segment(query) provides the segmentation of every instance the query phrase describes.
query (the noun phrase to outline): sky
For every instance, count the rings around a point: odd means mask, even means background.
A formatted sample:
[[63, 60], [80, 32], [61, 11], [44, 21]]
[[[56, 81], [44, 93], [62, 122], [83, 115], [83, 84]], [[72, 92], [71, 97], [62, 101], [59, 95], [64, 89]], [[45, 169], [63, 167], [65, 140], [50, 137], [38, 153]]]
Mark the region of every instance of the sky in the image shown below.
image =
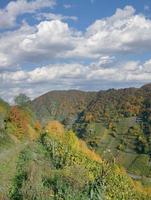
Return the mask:
[[18, 0], [14, 1], [2, 0], [0, 2], [0, 97], [10, 102], [13, 102], [13, 98], [20, 93], [24, 93], [32, 99], [51, 90], [66, 90], [73, 89], [90, 91], [93, 90], [102, 90], [112, 88], [139, 87], [151, 81], [151, 0], [87, 0]]

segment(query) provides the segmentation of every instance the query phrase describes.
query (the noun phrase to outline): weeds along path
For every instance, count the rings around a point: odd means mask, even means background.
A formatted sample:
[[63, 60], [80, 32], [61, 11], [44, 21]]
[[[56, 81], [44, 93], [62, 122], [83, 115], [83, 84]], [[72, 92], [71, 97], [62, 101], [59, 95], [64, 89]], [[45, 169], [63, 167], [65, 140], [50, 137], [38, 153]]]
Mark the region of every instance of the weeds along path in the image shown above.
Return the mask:
[[24, 143], [19, 143], [14, 145], [8, 149], [6, 149], [1, 152], [0, 153], [0, 164], [3, 162], [7, 161], [10, 157], [11, 159], [11, 156], [15, 155], [13, 154], [18, 154], [18, 152], [19, 152], [27, 145], [28, 145], [29, 142], [27, 141]]
[[23, 143], [18, 143], [14, 145], [8, 149], [6, 149], [1, 152], [0, 153], [0, 193], [4, 194], [4, 195], [8, 192], [9, 188], [12, 178], [15, 173], [16, 169], [16, 163], [19, 153], [30, 143], [27, 141]]

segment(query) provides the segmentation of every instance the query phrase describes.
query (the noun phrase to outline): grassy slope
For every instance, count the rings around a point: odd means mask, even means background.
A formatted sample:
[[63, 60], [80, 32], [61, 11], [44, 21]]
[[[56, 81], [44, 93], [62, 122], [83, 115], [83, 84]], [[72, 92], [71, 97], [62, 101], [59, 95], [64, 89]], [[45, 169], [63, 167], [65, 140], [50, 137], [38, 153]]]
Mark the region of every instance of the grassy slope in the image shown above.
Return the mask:
[[[33, 199], [35, 195], [38, 200], [55, 199], [86, 200], [91, 199], [96, 200], [101, 198], [111, 200], [123, 199], [127, 200], [131, 199], [136, 200], [148, 200], [151, 198], [145, 196], [135, 188], [134, 184], [124, 171], [113, 165], [109, 165], [102, 161], [98, 156], [93, 153], [82, 143], [71, 133], [65, 134], [59, 134], [54, 132], [49, 135], [44, 135], [39, 142], [34, 142], [28, 145], [26, 149], [20, 153], [16, 173], [12, 187], [11, 199], [27, 199]], [[27, 173], [27, 178], [19, 179], [25, 173]], [[23, 181], [18, 183], [18, 180]], [[89, 191], [91, 191], [91, 196], [89, 192]], [[95, 196], [96, 194], [100, 196]]]
[[72, 132], [64, 133], [61, 125], [58, 129], [59, 124], [55, 123], [55, 127], [50, 127], [50, 124], [46, 129], [49, 135], [43, 134], [40, 140], [31, 142], [30, 140], [16, 143], [16, 139], [11, 147], [3, 150], [0, 154], [0, 173], [1, 177], [0, 184], [2, 194], [6, 199], [6, 194], [10, 193], [11, 199], [16, 200], [34, 199], [34, 195], [39, 200], [68, 199], [73, 200], [86, 200], [90, 198], [90, 194], [89, 191], [91, 191], [92, 199], [96, 200], [102, 197], [111, 200], [123, 199], [127, 200], [131, 199], [142, 200], [142, 199], [149, 200], [151, 197], [146, 197], [136, 189], [131, 179], [127, 176], [125, 172], [113, 165], [109, 165], [102, 161], [100, 157], [88, 149], [83, 142], [78, 140], [76, 136]]
[[[137, 179], [137, 176], [139, 176], [139, 180], [141, 180], [143, 184], [151, 186], [151, 167], [150, 162], [149, 155], [145, 154], [140, 154], [136, 152], [135, 147], [136, 136], [132, 135], [131, 136], [128, 132], [129, 127], [136, 126], [134, 127], [139, 127], [139, 125], [136, 121], [136, 117], [129, 117], [131, 118], [127, 118], [119, 120], [116, 124], [116, 134], [112, 136], [112, 130], [105, 128], [106, 127], [102, 124], [104, 123], [88, 123], [86, 126], [83, 138], [87, 143], [88, 144], [92, 144], [89, 142], [95, 141], [96, 145], [94, 148], [98, 154], [109, 160], [114, 157], [116, 162], [117, 163], [122, 166], [124, 166], [129, 174], [133, 175], [132, 177]], [[124, 148], [125, 149], [118, 149], [118, 147], [121, 143], [125, 143], [126, 144]], [[94, 145], [90, 145], [90, 147], [92, 146]], [[143, 180], [145, 179], [146, 181]]]
[[12, 179], [15, 174], [16, 170], [16, 165], [19, 153], [20, 153], [22, 149], [24, 149], [27, 144], [26, 141], [25, 143], [21, 143], [10, 145], [12, 146], [7, 147], [7, 149], [1, 150], [0, 155], [0, 188], [0, 192], [1, 192], [6, 195], [7, 194], [11, 184]]
[[[7, 103], [0, 99], [0, 200], [2, 197], [1, 198], [2, 193], [5, 197], [10, 187], [13, 176], [15, 175], [18, 156], [22, 150], [23, 149], [24, 149], [27, 144], [29, 140], [29, 136], [31, 136], [32, 137], [35, 132], [31, 125], [31, 121], [28, 125], [28, 128], [26, 132], [27, 136], [26, 137], [26, 141], [25, 139], [21, 142], [19, 138], [17, 138], [17, 134], [19, 137], [16, 121], [10, 121], [9, 116], [10, 116], [11, 108]], [[29, 114], [28, 111], [18, 108], [18, 113], [21, 113], [25, 115], [30, 116], [30, 112]], [[28, 135], [28, 140], [27, 138]]]

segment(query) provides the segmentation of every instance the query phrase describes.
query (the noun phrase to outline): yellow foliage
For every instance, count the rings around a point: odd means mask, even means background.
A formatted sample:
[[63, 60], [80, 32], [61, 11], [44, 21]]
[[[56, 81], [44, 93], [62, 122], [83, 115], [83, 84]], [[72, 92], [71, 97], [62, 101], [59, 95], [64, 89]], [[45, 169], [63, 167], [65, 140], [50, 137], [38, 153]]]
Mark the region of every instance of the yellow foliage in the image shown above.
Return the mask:
[[85, 121], [88, 122], [90, 122], [94, 120], [94, 118], [92, 114], [91, 113], [87, 113], [85, 117]]
[[28, 129], [28, 125], [30, 122], [30, 118], [28, 113], [16, 106], [12, 106], [14, 107], [11, 107], [11, 109], [9, 113], [8, 120], [10, 122], [9, 124], [11, 129], [17, 138], [22, 139], [20, 138], [26, 137], [26, 136]]
[[45, 128], [46, 130], [47, 132], [48, 130], [48, 135], [51, 134], [57, 134], [59, 136], [63, 136], [64, 134], [64, 126], [59, 122], [55, 120], [53, 121], [49, 121]]
[[134, 185], [137, 191], [141, 193], [146, 195], [150, 195], [151, 193], [151, 187], [147, 187], [146, 185], [146, 187], [141, 184], [141, 182], [137, 181], [133, 181], [134, 183]]
[[41, 131], [42, 128], [40, 122], [37, 120], [34, 125], [35, 130], [37, 131]]
[[29, 125], [28, 126], [28, 130], [29, 138], [33, 141], [37, 139], [38, 139], [39, 135], [39, 133]]
[[[133, 185], [137, 192], [145, 195], [150, 195], [151, 193], [151, 187], [146, 187], [142, 185], [140, 181], [135, 181], [131, 178], [129, 176], [129, 180], [130, 180], [132, 185]], [[118, 174], [123, 174], [125, 177], [127, 174], [126, 170], [122, 167], [116, 167], [115, 172]]]
[[63, 143], [70, 146], [71, 148], [79, 151], [85, 155], [90, 159], [98, 162], [102, 162], [102, 160], [99, 155], [98, 155], [93, 151], [88, 148], [85, 142], [77, 138], [77, 136], [71, 131], [69, 131], [65, 133], [64, 127], [60, 122], [56, 121], [51, 121], [46, 125], [45, 129], [48, 133], [48, 136], [55, 136], [57, 138], [61, 139]]
[[102, 161], [99, 155], [98, 155], [93, 151], [89, 149], [84, 141], [77, 138], [77, 136], [71, 131], [67, 132], [66, 135], [65, 142], [69, 144], [67, 145], [70, 145], [72, 148], [77, 150], [81, 152], [87, 156], [89, 158], [98, 162], [102, 162]]
[[80, 140], [79, 141], [79, 150], [80, 150], [85, 154], [86, 154], [88, 158], [89, 156], [89, 158], [98, 162], [102, 162], [102, 160], [99, 155], [98, 155], [93, 151], [89, 149], [84, 141]]
[[121, 167], [116, 166], [115, 171], [117, 174], [121, 174], [125, 175], [127, 173], [125, 169], [124, 168], [120, 166]]
[[73, 148], [77, 149], [79, 145], [79, 141], [75, 134], [71, 131], [70, 131], [66, 133], [65, 136], [65, 143], [66, 143], [72, 147]]
[[0, 113], [6, 112], [5, 111], [4, 107], [0, 106]]

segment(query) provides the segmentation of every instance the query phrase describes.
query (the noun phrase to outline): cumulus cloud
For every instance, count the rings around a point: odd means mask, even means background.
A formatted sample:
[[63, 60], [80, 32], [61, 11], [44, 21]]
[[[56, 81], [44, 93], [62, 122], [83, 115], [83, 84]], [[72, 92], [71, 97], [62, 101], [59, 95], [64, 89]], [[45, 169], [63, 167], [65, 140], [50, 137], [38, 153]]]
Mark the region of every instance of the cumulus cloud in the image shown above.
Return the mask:
[[8, 28], [12, 27], [16, 25], [16, 18], [20, 15], [27, 13], [33, 13], [37, 10], [42, 8], [49, 7], [51, 8], [52, 7], [55, 5], [55, 0], [44, 0], [46, 1], [40, 0], [34, 0], [30, 1], [24, 0], [19, 0], [15, 1], [10, 1], [7, 6], [3, 9], [0, 9], [0, 28]]
[[30, 35], [28, 35], [21, 41], [20, 46], [21, 50], [28, 54], [29, 52], [30, 56], [34, 55], [54, 57], [59, 57], [59, 55], [63, 52], [68, 50], [72, 50], [74, 47], [74, 35], [68, 26], [68, 24], [66, 23], [64, 23], [58, 20], [54, 20], [50, 21], [44, 21], [39, 24], [38, 24], [36, 32]]
[[[58, 58], [69, 59], [67, 58], [73, 59], [77, 58], [86, 59], [97, 59], [103, 56], [118, 57], [119, 55], [134, 54], [138, 54], [146, 52], [150, 52], [151, 46], [151, 20], [146, 18], [143, 14], [135, 14], [135, 10], [132, 6], [127, 6], [123, 9], [117, 9], [116, 13], [113, 16], [99, 20], [90, 25], [85, 32], [81, 32], [72, 28], [65, 22], [61, 21], [62, 15], [55, 16], [50, 13], [48, 18], [57, 18], [54, 20], [46, 20], [42, 21], [37, 25], [31, 27], [28, 25], [23, 25], [18, 29], [14, 31], [6, 32], [5, 35], [0, 35], [0, 67], [7, 67], [7, 65], [20, 65], [24, 63], [33, 63], [46, 60], [51, 60]], [[23, 31], [24, 28], [27, 31]]]
[[26, 24], [23, 24], [20, 29], [13, 31], [8, 32], [4, 35], [0, 35], [0, 69], [6, 68], [14, 66], [20, 66], [23, 64], [44, 62], [47, 58], [47, 61], [54, 59], [54, 58], [63, 57], [66, 51], [70, 51], [75, 48], [77, 37], [76, 32], [69, 28], [68, 24], [60, 21], [61, 20], [53, 20], [49, 21], [44, 21], [40, 22], [37, 26], [33, 27]]
[[7, 69], [10, 67], [10, 70], [14, 70], [14, 66], [18, 68], [18, 67], [23, 60], [25, 59], [20, 48], [20, 44], [27, 36], [27, 35], [32, 33], [35, 29], [26, 24], [23, 24], [20, 29], [13, 31], [5, 32], [5, 34], [0, 34], [0, 70]]
[[[79, 87], [79, 86], [75, 84], [79, 81], [79, 82], [83, 81], [82, 79], [83, 69], [84, 71], [83, 65], [77, 64], [78, 63], [74, 63], [70, 64], [62, 64], [50, 65], [36, 68], [36, 69], [29, 71], [20, 70], [13, 72], [2, 72], [0, 75], [0, 80], [1, 86], [4, 90], [0, 90], [0, 96], [11, 102], [13, 101], [13, 97], [17, 95], [18, 93], [23, 92], [30, 96], [32, 98], [53, 89], [63, 89], [61, 88], [67, 89]], [[3, 92], [7, 90], [7, 93]]]
[[98, 20], [88, 27], [84, 35], [82, 40], [74, 51], [69, 54], [81, 55], [86, 57], [90, 55], [94, 57], [97, 57], [103, 54], [113, 54], [137, 53], [141, 53], [145, 51], [150, 51], [151, 45], [151, 20], [146, 18], [143, 14], [135, 14], [135, 10], [132, 6], [127, 6], [123, 9], [117, 9], [116, 13], [113, 16], [99, 20]]
[[[146, 18], [144, 15], [135, 13], [135, 9], [131, 6], [127, 6], [123, 9], [117, 9], [116, 13], [110, 17], [98, 20], [89, 26], [85, 31], [81, 32], [70, 27], [67, 22], [63, 22], [62, 15], [49, 15], [49, 20], [44, 20], [35, 25], [31, 26], [26, 23], [23, 23], [20, 28], [12, 31], [6, 31], [5, 34], [0, 33], [0, 85], [3, 90], [0, 90], [0, 95], [8, 99], [21, 91], [26, 93], [33, 98], [34, 97], [53, 89], [86, 89], [84, 90], [99, 89], [109, 87], [125, 85], [129, 83], [136, 85], [136, 83], [142, 84], [150, 81], [151, 69], [151, 60], [148, 60], [142, 63], [141, 61], [129, 61], [124, 56], [130, 53], [132, 55], [140, 55], [150, 51], [151, 47], [151, 20]], [[120, 56], [122, 56], [128, 61], [121, 61]], [[32, 65], [32, 69], [25, 67]], [[38, 0], [36, 2], [47, 2]], [[7, 94], [3, 91], [7, 90]], [[46, 65], [45, 63], [51, 63]]]
[[[117, 64], [114, 59], [112, 62], [112, 68], [109, 62], [104, 65], [104, 63], [100, 64], [100, 60], [98, 60], [98, 64], [96, 63], [92, 63], [88, 65], [73, 63], [66, 64], [66, 63], [62, 64], [46, 65], [48, 66], [39, 67], [30, 71], [19, 70], [15, 72], [4, 72], [0, 74], [0, 81], [1, 85], [5, 90], [9, 90], [16, 91], [13, 96], [19, 91], [23, 91], [33, 98], [52, 89], [63, 89], [61, 88], [68, 89], [83, 89], [85, 90], [98, 89], [98, 90], [102, 88], [103, 84], [107, 86], [110, 84], [113, 88], [118, 82], [118, 87], [125, 84], [131, 83], [132, 85], [137, 83], [142, 84], [150, 81], [151, 69], [151, 60], [148, 60], [143, 63], [138, 62], [140, 61], [134, 61], [120, 62]], [[5, 96], [2, 91], [0, 94], [1, 95]]]

